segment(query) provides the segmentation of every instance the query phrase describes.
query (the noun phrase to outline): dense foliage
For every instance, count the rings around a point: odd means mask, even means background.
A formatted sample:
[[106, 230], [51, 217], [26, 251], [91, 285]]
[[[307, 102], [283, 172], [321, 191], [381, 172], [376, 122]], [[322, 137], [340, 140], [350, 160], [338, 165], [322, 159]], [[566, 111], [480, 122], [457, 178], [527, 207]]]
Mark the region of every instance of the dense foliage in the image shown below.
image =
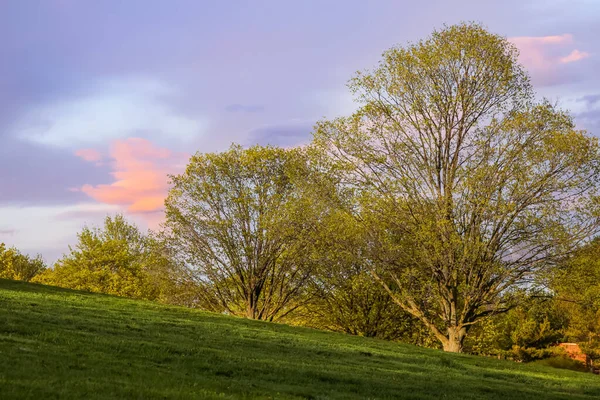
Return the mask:
[[168, 243], [200, 283], [206, 306], [215, 311], [222, 311], [255, 319], [272, 320], [285, 316], [302, 304], [313, 266], [310, 256], [310, 248], [313, 244], [312, 236], [320, 213], [318, 202], [312, 201], [306, 186], [308, 164], [301, 150], [257, 146], [244, 150], [239, 146], [233, 146], [230, 150], [219, 154], [198, 154], [192, 157], [184, 174], [172, 177], [173, 186], [166, 201], [166, 223]]
[[580, 249], [567, 261], [552, 271], [549, 285], [554, 295], [556, 306], [560, 313], [568, 319], [564, 332], [564, 336], [567, 341], [579, 343], [584, 351], [594, 360], [600, 360], [600, 240], [596, 239]]
[[34, 258], [21, 253], [17, 248], [7, 248], [4, 243], [0, 243], [0, 278], [18, 280], [29, 281], [37, 275], [45, 270], [46, 266], [41, 256], [39, 255]]
[[33, 281], [62, 287], [136, 298], [151, 299], [167, 298], [175, 285], [174, 268], [168, 259], [161, 254], [159, 245], [153, 238], [143, 235], [136, 226], [127, 222], [121, 214], [114, 217], [106, 217], [103, 228], [93, 228], [85, 227], [78, 235], [78, 244], [51, 268], [36, 276]]
[[387, 51], [377, 69], [357, 75], [349, 84], [361, 106], [353, 116], [318, 123], [314, 144], [328, 155], [330, 168], [342, 174], [345, 187], [358, 195], [362, 203], [350, 202], [345, 207], [363, 223], [370, 236], [364, 244], [376, 262], [370, 270], [398, 305], [421, 321], [448, 351], [461, 351], [464, 340], [472, 326], [491, 315], [508, 310], [514, 301], [506, 292], [525, 283], [560, 260], [580, 243], [594, 235], [599, 228], [598, 187], [600, 156], [597, 140], [585, 132], [577, 130], [570, 116], [547, 102], [536, 103], [527, 75], [518, 61], [516, 48], [507, 40], [473, 24], [462, 24], [437, 31], [429, 38], [404, 48], [400, 47]]

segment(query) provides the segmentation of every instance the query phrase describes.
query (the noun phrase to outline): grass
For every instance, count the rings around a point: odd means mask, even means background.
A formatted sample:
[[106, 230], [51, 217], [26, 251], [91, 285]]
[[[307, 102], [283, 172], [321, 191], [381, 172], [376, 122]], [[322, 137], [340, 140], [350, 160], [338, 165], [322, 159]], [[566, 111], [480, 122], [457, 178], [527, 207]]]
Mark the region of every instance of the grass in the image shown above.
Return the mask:
[[0, 280], [0, 399], [336, 399], [591, 399], [600, 397], [600, 376], [535, 365], [526, 365], [466, 355], [454, 355], [407, 345], [263, 322], [253, 321], [153, 303], [67, 290], [46, 286]]
[[586, 365], [582, 362], [571, 359], [564, 356], [558, 356], [545, 359], [534, 361], [535, 364], [550, 366], [556, 368], [567, 369], [580, 372], [588, 372]]

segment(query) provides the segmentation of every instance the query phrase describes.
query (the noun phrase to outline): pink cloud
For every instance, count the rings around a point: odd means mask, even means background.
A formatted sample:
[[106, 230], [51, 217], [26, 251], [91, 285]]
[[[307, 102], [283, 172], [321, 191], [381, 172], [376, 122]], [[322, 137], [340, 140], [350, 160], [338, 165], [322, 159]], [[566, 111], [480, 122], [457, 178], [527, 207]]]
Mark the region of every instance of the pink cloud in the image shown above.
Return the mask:
[[117, 140], [112, 143], [110, 150], [111, 163], [114, 182], [94, 186], [85, 184], [80, 190], [100, 203], [123, 206], [125, 210], [133, 214], [142, 213], [152, 213], [162, 210], [164, 201], [168, 191], [168, 175], [182, 172], [190, 155], [179, 153], [175, 153], [168, 149], [157, 146], [145, 139], [137, 138], [130, 138], [125, 140]]
[[97, 150], [91, 149], [80, 149], [75, 152], [75, 155], [85, 160], [85, 161], [94, 162], [98, 162], [102, 159], [102, 155]]
[[576, 49], [575, 48], [568, 56], [564, 57], [563, 57], [559, 60], [563, 63], [569, 63], [578, 61], [589, 57], [590, 55], [589, 53], [580, 51]]
[[535, 83], [546, 85], [557, 84], [570, 78], [566, 72], [563, 65], [579, 61], [590, 56], [589, 53], [573, 48], [575, 44], [573, 35], [569, 34], [535, 37], [514, 37], [509, 39], [520, 51], [519, 61], [530, 71]]

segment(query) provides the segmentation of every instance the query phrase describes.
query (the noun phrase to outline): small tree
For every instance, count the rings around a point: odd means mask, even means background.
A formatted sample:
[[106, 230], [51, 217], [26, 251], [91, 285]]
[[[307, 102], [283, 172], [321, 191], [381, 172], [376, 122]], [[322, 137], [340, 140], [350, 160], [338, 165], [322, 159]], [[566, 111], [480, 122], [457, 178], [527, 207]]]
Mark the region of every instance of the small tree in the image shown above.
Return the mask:
[[479, 25], [461, 24], [434, 32], [430, 38], [404, 48], [393, 48], [385, 53], [376, 71], [358, 74], [349, 84], [362, 106], [353, 116], [319, 123], [315, 136], [315, 145], [329, 156], [332, 168], [343, 175], [343, 185], [365, 199], [360, 206], [347, 207], [349, 212], [359, 217], [371, 235], [366, 245], [379, 266], [371, 270], [399, 306], [421, 320], [439, 340], [446, 351], [460, 352], [470, 327], [488, 315], [508, 310], [511, 296], [503, 296], [507, 289], [523, 283], [595, 233], [598, 227], [598, 204], [596, 200], [600, 158], [596, 139], [576, 129], [570, 116], [546, 102], [535, 104], [527, 75], [517, 60], [518, 51], [506, 39], [488, 32]]
[[422, 334], [422, 326], [419, 321], [399, 307], [384, 289], [372, 276], [367, 265], [371, 261], [365, 256], [361, 228], [354, 219], [334, 208], [330, 207], [326, 216], [320, 220], [318, 231], [314, 235], [315, 244], [313, 257], [317, 266], [311, 280], [311, 288], [313, 295], [297, 319], [303, 325], [362, 336], [424, 344], [429, 338]]
[[316, 203], [311, 203], [310, 197], [305, 194], [309, 176], [307, 161], [301, 150], [256, 146], [246, 150], [233, 145], [229, 151], [217, 154], [197, 154], [191, 158], [184, 174], [172, 177], [172, 187], [166, 202], [166, 231], [173, 249], [188, 267], [204, 290], [203, 303], [216, 311], [223, 311], [253, 319], [272, 320], [285, 316], [300, 304], [312, 269], [307, 249], [312, 245], [310, 234], [314, 229], [317, 217]]
[[581, 347], [595, 363], [600, 360], [600, 239], [596, 239], [578, 250], [566, 261], [552, 271], [549, 283], [554, 295], [555, 302], [560, 311], [568, 320], [568, 326], [565, 333], [567, 340], [579, 343]]
[[46, 269], [46, 266], [41, 256], [39, 255], [34, 258], [23, 254], [18, 250], [15, 247], [7, 248], [4, 243], [0, 243], [0, 278], [7, 279], [29, 281]]
[[473, 328], [465, 342], [465, 347], [469, 352], [489, 356], [497, 356], [506, 357], [518, 361], [531, 361], [535, 359], [555, 356], [560, 353], [560, 349], [553, 346], [563, 340], [565, 328], [568, 322], [567, 316], [558, 308], [555, 300], [546, 296], [542, 293], [522, 293], [514, 295], [519, 297], [518, 305], [506, 313], [496, 315], [473, 327]]
[[127, 297], [150, 299], [159, 299], [168, 279], [167, 270], [170, 266], [159, 250], [158, 245], [153, 239], [142, 234], [136, 226], [127, 222], [121, 214], [114, 217], [106, 216], [102, 229], [86, 227], [78, 235], [78, 244], [70, 249], [70, 253], [64, 256], [50, 269], [36, 278], [37, 282], [73, 289], [110, 294]]

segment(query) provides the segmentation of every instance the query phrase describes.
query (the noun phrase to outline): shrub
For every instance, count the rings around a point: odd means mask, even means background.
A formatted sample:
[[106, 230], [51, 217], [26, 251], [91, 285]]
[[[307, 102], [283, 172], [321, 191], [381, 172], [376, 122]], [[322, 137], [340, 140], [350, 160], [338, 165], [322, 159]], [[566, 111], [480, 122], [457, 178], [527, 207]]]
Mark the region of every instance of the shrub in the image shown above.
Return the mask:
[[584, 363], [564, 356], [554, 356], [552, 357], [535, 361], [534, 364], [539, 365], [543, 365], [561, 369], [566, 369], [581, 372], [587, 372], [588, 370]]
[[15, 280], [29, 281], [46, 269], [46, 265], [40, 255], [33, 258], [22, 253], [14, 247], [7, 249], [4, 243], [0, 243], [0, 278]]

